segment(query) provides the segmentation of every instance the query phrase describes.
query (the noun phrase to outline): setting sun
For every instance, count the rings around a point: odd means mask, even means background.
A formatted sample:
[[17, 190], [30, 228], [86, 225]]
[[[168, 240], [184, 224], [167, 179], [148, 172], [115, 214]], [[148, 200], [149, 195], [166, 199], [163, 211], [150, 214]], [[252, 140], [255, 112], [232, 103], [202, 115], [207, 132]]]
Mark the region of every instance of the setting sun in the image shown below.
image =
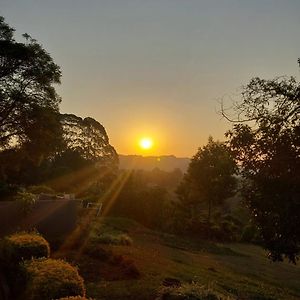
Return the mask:
[[142, 138], [139, 142], [139, 146], [143, 149], [148, 150], [146, 149], [151, 149], [153, 145], [153, 142], [151, 138]]

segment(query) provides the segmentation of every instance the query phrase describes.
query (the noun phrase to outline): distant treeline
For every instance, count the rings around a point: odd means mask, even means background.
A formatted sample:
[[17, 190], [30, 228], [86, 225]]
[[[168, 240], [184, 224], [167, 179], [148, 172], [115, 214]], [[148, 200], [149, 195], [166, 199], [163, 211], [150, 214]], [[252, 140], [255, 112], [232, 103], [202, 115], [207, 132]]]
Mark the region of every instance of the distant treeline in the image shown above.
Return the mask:
[[148, 157], [137, 155], [119, 155], [119, 159], [120, 169], [125, 169], [146, 170], [150, 171], [157, 168], [163, 171], [167, 171], [169, 172], [175, 169], [180, 169], [183, 173], [187, 171], [188, 166], [190, 162], [190, 158], [180, 157], [176, 157], [172, 155], [164, 156], [146, 156]]

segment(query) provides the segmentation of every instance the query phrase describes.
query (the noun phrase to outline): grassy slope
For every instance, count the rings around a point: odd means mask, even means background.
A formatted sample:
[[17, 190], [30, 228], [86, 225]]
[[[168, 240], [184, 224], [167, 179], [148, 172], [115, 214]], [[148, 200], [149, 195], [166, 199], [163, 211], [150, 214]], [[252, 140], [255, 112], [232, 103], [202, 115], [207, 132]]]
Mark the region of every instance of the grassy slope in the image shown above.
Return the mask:
[[[123, 219], [110, 218], [101, 221], [108, 223], [116, 229], [125, 229], [133, 240], [133, 246], [108, 246], [115, 252], [126, 256], [134, 260], [142, 275], [141, 279], [127, 280], [105, 280], [100, 276], [92, 279], [87, 276], [86, 284], [88, 296], [98, 299], [149, 299], [153, 300], [164, 278], [169, 277], [175, 278], [185, 281], [194, 281], [202, 283], [228, 295], [232, 295], [239, 299], [300, 299], [300, 267], [285, 263], [272, 263], [266, 257], [266, 253], [260, 248], [252, 245], [236, 244], [214, 244], [201, 241], [190, 241], [170, 235], [162, 234], [148, 230], [133, 222]], [[91, 268], [98, 268], [95, 264], [91, 263]], [[83, 277], [85, 277], [85, 271], [81, 270]]]

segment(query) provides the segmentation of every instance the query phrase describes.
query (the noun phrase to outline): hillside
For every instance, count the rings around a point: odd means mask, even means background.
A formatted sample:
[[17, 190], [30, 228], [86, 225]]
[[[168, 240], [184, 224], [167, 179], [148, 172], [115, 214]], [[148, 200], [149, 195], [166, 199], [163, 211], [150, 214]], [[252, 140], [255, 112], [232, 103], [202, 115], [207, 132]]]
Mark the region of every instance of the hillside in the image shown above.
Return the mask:
[[155, 168], [158, 168], [164, 171], [172, 171], [177, 168], [184, 172], [186, 171], [190, 160], [189, 158], [179, 158], [172, 155], [166, 156], [151, 156], [129, 155], [119, 155], [120, 169], [134, 169], [151, 170]]
[[[79, 266], [79, 270], [85, 281], [88, 296], [97, 299], [120, 300], [118, 299], [151, 300], [156, 299], [157, 294], [166, 278], [170, 278], [183, 284], [187, 282], [194, 282], [225, 295], [225, 299], [263, 300], [288, 299], [300, 299], [300, 288], [299, 284], [300, 272], [300, 266], [286, 263], [272, 263], [267, 259], [265, 251], [258, 246], [243, 244], [223, 244], [207, 242], [195, 239], [188, 240], [182, 237], [156, 232], [145, 228], [133, 221], [120, 218], [102, 218], [95, 222], [90, 236], [95, 237], [98, 233], [98, 243], [93, 242], [89, 247], [86, 239], [80, 242], [85, 248], [80, 247], [68, 252], [60, 251], [56, 253], [56, 257], [66, 257]], [[131, 242], [118, 244], [117, 236], [120, 232], [124, 241], [129, 240]], [[167, 299], [195, 299], [193, 298], [163, 298]], [[115, 245], [106, 244], [109, 238]], [[140, 271], [138, 275], [133, 265]], [[124, 269], [124, 263], [130, 266]], [[99, 234], [103, 236], [99, 239]], [[106, 256], [110, 256], [109, 261]]]

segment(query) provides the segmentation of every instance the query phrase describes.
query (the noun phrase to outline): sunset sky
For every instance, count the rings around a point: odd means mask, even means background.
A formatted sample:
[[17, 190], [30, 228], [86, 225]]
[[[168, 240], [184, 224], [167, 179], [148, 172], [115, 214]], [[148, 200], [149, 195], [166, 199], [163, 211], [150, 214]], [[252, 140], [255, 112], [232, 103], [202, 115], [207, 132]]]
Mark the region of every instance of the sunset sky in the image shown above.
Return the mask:
[[[217, 114], [219, 107], [218, 100], [238, 96], [239, 88], [254, 76], [270, 78], [280, 75], [292, 75], [300, 79], [297, 59], [300, 55], [300, 0], [294, 0], [205, 0], [71, 0], [0, 0], [0, 12], [9, 24], [17, 29], [17, 34], [28, 33], [42, 44], [63, 71], [62, 84], [57, 89], [62, 98], [61, 111], [75, 114], [83, 117], [90, 116], [96, 119], [105, 126], [112, 144], [120, 154], [130, 154], [192, 156], [206, 141], [209, 135], [222, 140], [225, 131], [231, 126]], [[143, 137], [153, 138], [153, 148], [144, 150], [139, 147], [139, 140]]]

